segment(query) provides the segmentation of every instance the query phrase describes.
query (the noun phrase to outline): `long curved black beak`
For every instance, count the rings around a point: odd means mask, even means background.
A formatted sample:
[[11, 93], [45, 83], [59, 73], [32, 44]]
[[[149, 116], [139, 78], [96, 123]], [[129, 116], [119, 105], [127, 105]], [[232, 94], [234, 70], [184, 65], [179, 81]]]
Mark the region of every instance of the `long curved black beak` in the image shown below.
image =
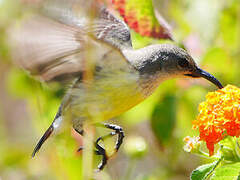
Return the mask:
[[216, 85], [219, 89], [223, 88], [222, 84], [212, 75], [209, 73], [197, 67], [195, 70], [195, 71], [192, 72], [192, 74], [185, 74], [185, 75], [193, 77], [201, 77], [206, 79]]

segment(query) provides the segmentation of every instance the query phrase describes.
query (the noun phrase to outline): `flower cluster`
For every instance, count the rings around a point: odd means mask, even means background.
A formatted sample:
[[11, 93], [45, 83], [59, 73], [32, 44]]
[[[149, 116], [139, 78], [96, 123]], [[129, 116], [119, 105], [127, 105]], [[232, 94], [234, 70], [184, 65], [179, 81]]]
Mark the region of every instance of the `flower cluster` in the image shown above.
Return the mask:
[[208, 93], [206, 97], [206, 101], [202, 102], [199, 106], [199, 114], [197, 118], [193, 123], [193, 128], [196, 129], [198, 128], [200, 133], [200, 140], [205, 141], [209, 151], [210, 157], [214, 152], [214, 145], [224, 138], [226, 135], [239, 137], [240, 133], [240, 89], [231, 85], [229, 85], [224, 88], [216, 91]]
[[183, 141], [185, 142], [184, 149], [186, 152], [191, 152], [199, 148], [200, 144], [199, 139], [201, 138], [197, 137], [192, 137], [188, 136], [184, 138]]

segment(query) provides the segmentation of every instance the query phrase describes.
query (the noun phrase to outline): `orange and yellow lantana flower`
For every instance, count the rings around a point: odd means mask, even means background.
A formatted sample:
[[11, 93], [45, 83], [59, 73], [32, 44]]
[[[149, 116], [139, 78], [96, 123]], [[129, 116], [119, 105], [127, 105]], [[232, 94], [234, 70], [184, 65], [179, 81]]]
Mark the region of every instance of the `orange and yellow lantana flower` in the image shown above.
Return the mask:
[[214, 152], [214, 145], [224, 138], [226, 135], [239, 137], [240, 133], [240, 89], [232, 85], [229, 85], [224, 88], [216, 91], [208, 93], [206, 97], [206, 101], [200, 103], [199, 108], [199, 114], [196, 120], [193, 121], [193, 128], [196, 129], [198, 128], [200, 133], [200, 140], [205, 141], [209, 151], [210, 157]]

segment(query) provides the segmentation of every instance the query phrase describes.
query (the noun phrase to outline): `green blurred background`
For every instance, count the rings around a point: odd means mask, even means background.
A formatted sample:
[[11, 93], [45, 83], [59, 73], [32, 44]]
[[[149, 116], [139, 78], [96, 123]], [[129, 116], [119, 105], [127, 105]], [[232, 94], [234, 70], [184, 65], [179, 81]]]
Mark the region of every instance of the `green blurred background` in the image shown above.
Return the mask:
[[[61, 101], [63, 91], [58, 88], [50, 88], [34, 80], [21, 70], [12, 64], [6, 36], [9, 25], [23, 14], [21, 10], [24, 5], [15, 0], [0, 0], [0, 180], [9, 180], [42, 179], [46, 180], [63, 179], [82, 179], [82, 155], [75, 152], [83, 140], [71, 128], [60, 134], [49, 139], [35, 159], [31, 159], [31, 154], [36, 142], [51, 123]], [[205, 160], [183, 151], [183, 137], [197, 135], [197, 131], [192, 130], [190, 122], [196, 118], [198, 104], [203, 101], [207, 92], [215, 90], [214, 86], [203, 80], [176, 79], [162, 83], [158, 89], [151, 97], [141, 104], [117, 118], [119, 125], [123, 126], [126, 136], [125, 141], [117, 156], [110, 161], [104, 171], [94, 175], [96, 179], [111, 180], [176, 180], [189, 179], [190, 172]], [[239, 86], [240, 77], [240, 0], [154, 0], [154, 7], [158, 9], [173, 28], [173, 34], [178, 43], [184, 45], [201, 67], [215, 75], [224, 85], [231, 84]], [[151, 43], [159, 43], [159, 41], [148, 38], [144, 38], [132, 31], [134, 48], [139, 48]], [[101, 159], [95, 157], [96, 163]], [[31, 0], [23, 0], [25, 4]]]

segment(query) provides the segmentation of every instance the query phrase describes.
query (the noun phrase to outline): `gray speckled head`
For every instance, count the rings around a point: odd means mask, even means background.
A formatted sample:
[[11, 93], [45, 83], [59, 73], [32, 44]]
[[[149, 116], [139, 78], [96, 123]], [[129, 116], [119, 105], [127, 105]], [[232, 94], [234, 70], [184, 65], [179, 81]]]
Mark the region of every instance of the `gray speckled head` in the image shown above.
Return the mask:
[[190, 55], [184, 50], [176, 46], [169, 44], [160, 44], [158, 45], [151, 45], [141, 49], [137, 50], [136, 49], [133, 53], [129, 52], [125, 53], [126, 54], [126, 58], [130, 61], [130, 63], [134, 65], [142, 75], [151, 75], [155, 74], [159, 72], [161, 73], [165, 73], [173, 75], [184, 75], [184, 74], [194, 70], [197, 66], [196, 64]]
[[126, 57], [132, 65], [134, 65], [141, 75], [145, 77], [150, 77], [164, 79], [168, 79], [174, 77], [191, 77], [193, 78], [202, 77], [210, 81], [216, 85], [220, 88], [222, 87], [221, 83], [215, 78], [210, 74], [200, 69], [195, 62], [191, 56], [185, 50], [174, 45], [168, 44], [161, 44], [157, 45], [151, 45], [144, 48], [138, 50], [134, 50], [131, 52], [123, 52]]

